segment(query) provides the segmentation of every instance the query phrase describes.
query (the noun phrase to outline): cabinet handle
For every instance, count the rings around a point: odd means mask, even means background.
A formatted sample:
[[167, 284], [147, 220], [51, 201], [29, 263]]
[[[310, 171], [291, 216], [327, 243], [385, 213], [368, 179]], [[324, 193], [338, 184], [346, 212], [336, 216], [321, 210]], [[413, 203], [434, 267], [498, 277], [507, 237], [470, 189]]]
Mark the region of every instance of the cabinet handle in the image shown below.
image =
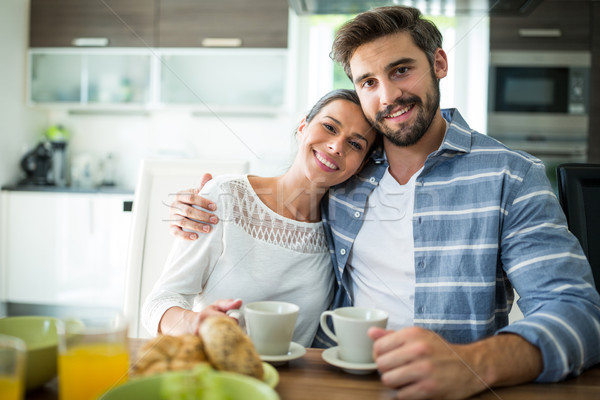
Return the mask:
[[78, 47], [104, 47], [108, 46], [109, 42], [109, 38], [99, 37], [81, 37], [72, 39], [72, 45]]
[[524, 29], [518, 29], [518, 35], [521, 37], [544, 38], [554, 38], [562, 36], [562, 31], [559, 29], [528, 29], [522, 28]]
[[201, 44], [204, 47], [241, 47], [243, 41], [239, 38], [206, 38], [202, 39]]

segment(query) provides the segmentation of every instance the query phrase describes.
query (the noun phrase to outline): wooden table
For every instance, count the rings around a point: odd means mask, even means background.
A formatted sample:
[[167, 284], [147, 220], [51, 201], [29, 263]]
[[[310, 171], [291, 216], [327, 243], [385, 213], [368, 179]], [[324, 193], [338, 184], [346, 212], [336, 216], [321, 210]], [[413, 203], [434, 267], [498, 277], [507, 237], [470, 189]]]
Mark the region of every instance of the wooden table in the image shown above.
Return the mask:
[[[307, 399], [316, 400], [322, 399], [331, 400], [359, 400], [393, 399], [394, 391], [387, 388], [380, 383], [378, 373], [373, 373], [369, 375], [352, 375], [326, 363], [321, 357], [322, 349], [307, 349], [307, 354], [301, 358], [290, 362], [282, 366], [277, 366], [280, 380], [276, 389], [282, 400], [303, 400]], [[588, 370], [578, 377], [553, 384], [529, 384], [497, 389], [481, 393], [473, 398], [484, 400], [563, 400], [567, 399], [588, 400], [600, 400], [600, 364]], [[57, 400], [57, 384], [55, 380], [42, 388], [27, 394], [26, 400]], [[130, 350], [133, 360], [143, 340], [134, 338], [130, 343]]]

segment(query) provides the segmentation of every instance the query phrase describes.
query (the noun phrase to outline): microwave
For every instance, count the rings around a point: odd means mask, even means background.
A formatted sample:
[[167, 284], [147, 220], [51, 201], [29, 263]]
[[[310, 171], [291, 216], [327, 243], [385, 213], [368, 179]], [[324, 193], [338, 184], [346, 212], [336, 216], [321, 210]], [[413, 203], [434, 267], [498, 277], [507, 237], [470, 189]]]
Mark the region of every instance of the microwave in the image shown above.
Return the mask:
[[577, 138], [581, 139], [587, 137], [590, 83], [591, 54], [587, 52], [573, 51], [491, 51], [490, 58], [488, 97], [488, 134], [501, 138], [511, 137], [530, 138], [534, 140]]

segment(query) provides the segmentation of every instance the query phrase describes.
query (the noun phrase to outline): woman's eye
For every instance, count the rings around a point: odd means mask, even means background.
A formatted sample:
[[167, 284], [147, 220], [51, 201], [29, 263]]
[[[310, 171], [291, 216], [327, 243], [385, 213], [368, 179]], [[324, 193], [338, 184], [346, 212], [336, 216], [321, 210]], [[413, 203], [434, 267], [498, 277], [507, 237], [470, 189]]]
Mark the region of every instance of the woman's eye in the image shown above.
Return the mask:
[[332, 133], [335, 133], [335, 129], [332, 125], [328, 124], [323, 124], [324, 128]]
[[362, 144], [356, 141], [349, 141], [349, 144], [357, 150], [362, 150]]

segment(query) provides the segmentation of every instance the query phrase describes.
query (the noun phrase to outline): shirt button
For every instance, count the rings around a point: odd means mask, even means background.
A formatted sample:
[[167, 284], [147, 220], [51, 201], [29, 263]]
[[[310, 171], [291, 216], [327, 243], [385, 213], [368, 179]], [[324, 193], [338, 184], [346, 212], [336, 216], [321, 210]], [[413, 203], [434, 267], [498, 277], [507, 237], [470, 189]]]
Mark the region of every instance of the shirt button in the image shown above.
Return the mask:
[[374, 183], [376, 180], [376, 178], [374, 177], [372, 177], [368, 180], [372, 183]]
[[359, 218], [360, 216], [360, 212], [355, 212], [354, 214], [355, 218]]
[[424, 312], [424, 308], [422, 305], [421, 307], [418, 307], [417, 311], [419, 312], [417, 313], [422, 313]]
[[340, 252], [340, 253], [342, 256], [346, 254], [346, 250], [345, 249], [341, 249]]
[[424, 263], [423, 261], [419, 261], [418, 266], [421, 270], [422, 269], [424, 268]]

